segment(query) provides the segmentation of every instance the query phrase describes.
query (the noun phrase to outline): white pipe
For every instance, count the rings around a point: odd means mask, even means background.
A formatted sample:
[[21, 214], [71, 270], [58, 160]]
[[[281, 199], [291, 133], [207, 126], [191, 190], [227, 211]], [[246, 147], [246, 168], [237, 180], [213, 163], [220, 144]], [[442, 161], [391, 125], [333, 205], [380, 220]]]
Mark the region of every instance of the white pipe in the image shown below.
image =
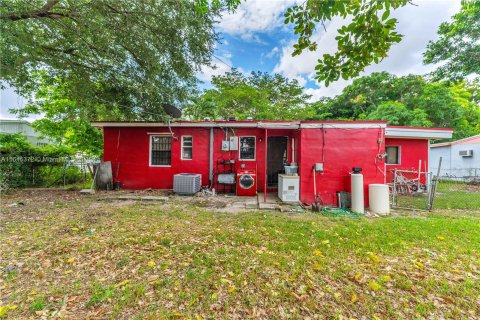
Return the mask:
[[418, 173], [417, 188], [418, 192], [420, 189], [420, 184], [421, 170], [421, 166], [422, 160], [419, 160]]
[[292, 164], [296, 163], [295, 162], [295, 138], [292, 138]]
[[214, 132], [214, 127], [210, 128], [209, 150], [209, 181], [212, 187], [213, 185], [213, 158]]

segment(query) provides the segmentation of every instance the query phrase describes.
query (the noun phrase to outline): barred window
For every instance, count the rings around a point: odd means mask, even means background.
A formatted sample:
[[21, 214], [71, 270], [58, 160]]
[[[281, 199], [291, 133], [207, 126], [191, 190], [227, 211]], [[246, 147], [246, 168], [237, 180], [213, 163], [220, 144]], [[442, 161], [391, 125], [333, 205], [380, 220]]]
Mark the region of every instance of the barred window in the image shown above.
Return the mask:
[[192, 136], [182, 136], [182, 154], [181, 159], [184, 160], [191, 160], [193, 157], [193, 140]]
[[255, 160], [255, 144], [256, 138], [254, 137], [240, 137], [240, 150], [239, 159], [242, 160]]
[[167, 166], [171, 165], [171, 137], [161, 136], [151, 136], [151, 146], [150, 165], [162, 165]]

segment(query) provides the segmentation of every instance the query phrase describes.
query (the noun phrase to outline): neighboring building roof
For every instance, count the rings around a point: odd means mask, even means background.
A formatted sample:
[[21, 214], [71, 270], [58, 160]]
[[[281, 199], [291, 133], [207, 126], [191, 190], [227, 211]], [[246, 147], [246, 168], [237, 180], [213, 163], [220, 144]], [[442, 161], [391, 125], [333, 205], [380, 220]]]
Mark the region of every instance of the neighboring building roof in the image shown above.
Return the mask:
[[480, 144], [480, 133], [479, 135], [475, 135], [470, 137], [465, 138], [450, 142], [438, 143], [429, 145], [433, 148], [449, 146], [453, 145], [472, 144]]
[[30, 125], [30, 122], [26, 121], [27, 120], [13, 119], [0, 119], [0, 123], [17, 123], [26, 124]]
[[207, 127], [259, 128], [275, 129], [326, 128], [386, 128], [385, 133], [386, 137], [391, 138], [406, 138], [429, 139], [450, 139], [453, 133], [453, 129], [447, 128], [433, 128], [413, 127], [387, 126], [387, 121], [375, 120], [362, 120], [358, 121], [340, 120], [324, 120], [320, 121], [316, 120], [289, 121], [265, 120], [260, 121], [248, 120], [231, 120], [209, 121], [190, 121], [180, 120], [178, 121], [173, 121], [169, 124], [164, 122], [138, 121], [129, 122], [119, 121], [99, 121], [90, 123], [96, 127], [169, 127]]

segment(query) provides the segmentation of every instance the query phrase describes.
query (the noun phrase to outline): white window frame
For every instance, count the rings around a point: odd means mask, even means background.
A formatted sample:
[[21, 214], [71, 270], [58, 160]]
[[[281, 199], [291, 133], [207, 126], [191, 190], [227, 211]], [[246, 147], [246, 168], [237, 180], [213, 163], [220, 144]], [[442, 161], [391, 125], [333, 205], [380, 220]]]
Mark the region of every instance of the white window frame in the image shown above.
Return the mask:
[[[182, 135], [181, 138], [181, 160], [187, 160], [185, 161], [193, 160], [193, 136], [189, 135]], [[192, 149], [191, 157], [190, 159], [186, 158], [184, 158], [184, 154], [183, 150], [184, 146], [184, 138], [191, 138], [191, 143], [192, 145], [188, 147]]]
[[397, 155], [398, 161], [398, 163], [387, 163], [387, 157], [385, 157], [385, 164], [388, 165], [401, 165], [402, 160], [401, 153], [401, 146], [399, 145], [388, 145], [390, 146], [385, 146], [385, 152], [388, 147], [396, 147], [398, 151], [397, 150], [398, 157]]
[[[171, 167], [172, 159], [170, 161], [170, 165], [156, 165], [152, 164], [152, 146], [153, 138], [156, 137], [166, 137], [170, 138], [170, 144], [171, 150], [169, 151], [172, 152], [172, 137], [170, 134], [150, 134], [148, 135], [149, 139], [149, 156], [148, 154], [149, 160], [149, 166], [152, 167]], [[171, 157], [172, 158], [172, 153], [171, 153]]]
[[[238, 156], [239, 160], [244, 161], [256, 161], [256, 143], [257, 137], [255, 136], [239, 136], [239, 152]], [[252, 159], [245, 159], [241, 158], [241, 139], [244, 138], [254, 138], [254, 158]]]

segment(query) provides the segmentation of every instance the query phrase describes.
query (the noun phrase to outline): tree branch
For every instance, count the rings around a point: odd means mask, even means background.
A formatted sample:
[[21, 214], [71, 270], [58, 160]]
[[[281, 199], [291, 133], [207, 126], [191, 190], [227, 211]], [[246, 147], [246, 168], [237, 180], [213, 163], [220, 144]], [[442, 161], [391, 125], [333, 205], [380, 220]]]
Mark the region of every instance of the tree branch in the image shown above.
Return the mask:
[[61, 0], [48, 0], [45, 5], [41, 8], [33, 11], [21, 13], [17, 13], [11, 12], [6, 14], [0, 15], [0, 20], [9, 20], [14, 21], [30, 19], [35, 18], [50, 18], [54, 19], [66, 17], [70, 15], [63, 13], [59, 12], [55, 12], [49, 11]]

